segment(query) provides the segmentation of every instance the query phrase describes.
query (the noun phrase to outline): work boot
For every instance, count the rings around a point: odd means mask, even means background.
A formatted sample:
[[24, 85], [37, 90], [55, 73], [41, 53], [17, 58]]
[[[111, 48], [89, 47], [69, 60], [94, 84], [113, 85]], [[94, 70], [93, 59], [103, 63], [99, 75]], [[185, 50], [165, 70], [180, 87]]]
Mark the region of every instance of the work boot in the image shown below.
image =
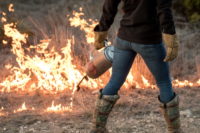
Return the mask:
[[89, 132], [92, 133], [108, 133], [108, 129], [107, 131], [106, 126], [107, 120], [109, 115], [112, 110], [113, 107], [119, 98], [119, 96], [117, 95], [102, 95], [100, 90], [100, 92], [98, 96], [96, 104], [96, 108], [94, 112], [93, 119], [93, 125], [94, 123], [93, 129]]
[[175, 97], [169, 102], [165, 104], [164, 104], [160, 101], [160, 97], [159, 100], [161, 103], [160, 107], [161, 111], [164, 116], [168, 129], [168, 133], [183, 133], [181, 129], [180, 119], [179, 104], [179, 99], [178, 95], [175, 94]]

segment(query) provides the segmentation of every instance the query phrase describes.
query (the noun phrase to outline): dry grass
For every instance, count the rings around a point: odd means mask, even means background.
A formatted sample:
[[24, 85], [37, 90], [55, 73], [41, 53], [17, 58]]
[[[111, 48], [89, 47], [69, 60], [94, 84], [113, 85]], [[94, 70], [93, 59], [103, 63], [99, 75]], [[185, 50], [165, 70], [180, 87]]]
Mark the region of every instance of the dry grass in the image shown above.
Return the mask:
[[[7, 6], [10, 2], [13, 2], [15, 6], [15, 13], [14, 17], [20, 21], [24, 27], [34, 33], [34, 36], [31, 36], [29, 42], [32, 44], [37, 44], [42, 39], [47, 39], [51, 38], [52, 40], [50, 47], [56, 46], [57, 51], [66, 44], [66, 40], [70, 38], [74, 35], [75, 37], [75, 44], [72, 49], [73, 51], [74, 61], [78, 61], [79, 69], [83, 69], [84, 64], [88, 61], [88, 50], [92, 47], [86, 43], [84, 33], [77, 29], [70, 27], [66, 18], [66, 14], [70, 14], [72, 10], [78, 10], [80, 6], [83, 7], [87, 18], [93, 18], [95, 19], [100, 17], [102, 0], [95, 0], [97, 1], [89, 0], [81, 1], [79, 0], [0, 0], [0, 10], [6, 10]], [[44, 129], [52, 133], [56, 128], [57, 132], [61, 126], [64, 130], [63, 133], [74, 133], [77, 131], [87, 131], [91, 125], [90, 121], [92, 110], [93, 112], [95, 97], [89, 91], [85, 91], [83, 87], [80, 93], [77, 93], [74, 98], [74, 103], [76, 110], [72, 113], [66, 113], [66, 116], [60, 115], [39, 114], [38, 112], [28, 113], [16, 114], [6, 118], [4, 122], [0, 124], [0, 127], [11, 127], [6, 133], [10, 133], [14, 131], [18, 132], [19, 126], [24, 125], [28, 126], [27, 130], [33, 128], [37, 129], [36, 132], [43, 131], [43, 126], [50, 129]], [[118, 126], [109, 125], [111, 129], [117, 133], [137, 132], [142, 133], [152, 130], [152, 132], [163, 131], [164, 126], [159, 124], [164, 121], [161, 120], [157, 110], [152, 112], [157, 106], [157, 90], [145, 90], [135, 89], [131, 91], [122, 91], [122, 96], [116, 107], [116, 112], [113, 113], [116, 117], [111, 116], [111, 121]], [[179, 56], [175, 61], [171, 63], [171, 71], [174, 78], [194, 80], [198, 79], [200, 76], [200, 38], [199, 29], [195, 28], [194, 25], [186, 24], [177, 27], [177, 32], [181, 43]], [[56, 96], [49, 95], [45, 95], [39, 92], [35, 92], [35, 94], [18, 95], [10, 94], [1, 94], [0, 105], [4, 105], [11, 110], [19, 107], [24, 100], [26, 100], [27, 104], [39, 106], [39, 108], [43, 108], [49, 106], [53, 100], [58, 103], [62, 103], [64, 106], [68, 104], [69, 97], [66, 92], [65, 94], [60, 94]], [[193, 107], [193, 112], [196, 112], [195, 116], [196, 118], [193, 123], [197, 123], [198, 128], [199, 117], [198, 108], [199, 107], [198, 96], [197, 92], [199, 88], [191, 88], [189, 93], [185, 90], [178, 90], [182, 95], [188, 97], [183, 99], [184, 103], [184, 106], [182, 110]], [[150, 81], [154, 82], [151, 74], [141, 58], [137, 57], [132, 70], [135, 80], [141, 82], [141, 74]], [[6, 63], [11, 62], [15, 63], [15, 57], [9, 52], [9, 48], [1, 49], [0, 63], [1, 62], [0, 70], [5, 71], [4, 66]], [[116, 35], [121, 15], [119, 14], [116, 19], [110, 31], [109, 38], [112, 42]], [[191, 123], [185, 116], [184, 127], [189, 131], [186, 127]], [[10, 73], [1, 73], [1, 79]], [[190, 131], [197, 131], [195, 125], [195, 124], [191, 124], [194, 129]], [[194, 99], [193, 106], [188, 102]], [[151, 123], [156, 124], [152, 127], [148, 127]], [[32, 124], [26, 124], [35, 121], [36, 125]], [[150, 122], [144, 120], [147, 118], [151, 119]], [[56, 123], [56, 125], [52, 126], [52, 121]], [[39, 120], [42, 124], [37, 124]], [[64, 129], [66, 125], [68, 129]], [[117, 130], [113, 128], [118, 127]], [[137, 125], [134, 128], [133, 125]]]
[[198, 69], [199, 69], [199, 65], [200, 47], [200, 29], [198, 29], [195, 25], [185, 24], [185, 27], [181, 28], [176, 28], [178, 29], [177, 31], [180, 42], [180, 46], [179, 55], [177, 59], [172, 63], [171, 68], [173, 76], [176, 78], [184, 79], [185, 78], [190, 80], [197, 79], [199, 78]]
[[[34, 37], [31, 38], [31, 43], [37, 44], [39, 40], [52, 38], [55, 46], [59, 48], [65, 45], [66, 38], [71, 38], [72, 35], [74, 35], [76, 44], [74, 47], [74, 53], [78, 59], [79, 58], [83, 60], [82, 65], [86, 63], [88, 55], [87, 56], [86, 52], [89, 47], [86, 43], [84, 33], [77, 29], [69, 27], [66, 17], [66, 13], [69, 15], [72, 10], [77, 10], [83, 6], [85, 14], [85, 18], [99, 18], [101, 13], [101, 8], [102, 2], [100, 1], [94, 2], [90, 0], [84, 2], [71, 0], [67, 1], [62, 0], [56, 1], [34, 0], [34, 1], [15, 0], [15, 1], [10, 0], [6, 1], [0, 2], [0, 6], [3, 6], [2, 10], [6, 10], [7, 5], [12, 2], [14, 3], [15, 7], [15, 16], [23, 25], [34, 33]], [[198, 58], [200, 54], [199, 49], [199, 29], [197, 29], [192, 25], [186, 24], [183, 26], [182, 24], [181, 28], [177, 26], [177, 32], [181, 43], [180, 48], [179, 56], [176, 61], [171, 63], [171, 70], [173, 78], [191, 79], [196, 79], [199, 77], [198, 72], [199, 71], [198, 64]], [[139, 80], [140, 74], [144, 74], [145, 78], [152, 79], [151, 75], [148, 71], [146, 67], [144, 67], [146, 69], [140, 69], [142, 64], [144, 66], [142, 60], [138, 58], [135, 60], [134, 71], [135, 78]], [[115, 20], [115, 22], [110, 31], [109, 40], [113, 41], [116, 35], [119, 24], [119, 20], [121, 16], [121, 11]]]

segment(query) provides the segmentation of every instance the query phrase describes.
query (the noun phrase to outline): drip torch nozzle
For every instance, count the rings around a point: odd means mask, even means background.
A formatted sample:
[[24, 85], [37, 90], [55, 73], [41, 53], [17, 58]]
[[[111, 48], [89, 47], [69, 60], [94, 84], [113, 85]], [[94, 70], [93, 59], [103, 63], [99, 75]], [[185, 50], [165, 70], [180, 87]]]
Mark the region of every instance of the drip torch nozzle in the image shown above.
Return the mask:
[[83, 77], [77, 85], [77, 91], [81, 90], [80, 89], [80, 86], [84, 79], [88, 81], [88, 79], [87, 75], [84, 75]]

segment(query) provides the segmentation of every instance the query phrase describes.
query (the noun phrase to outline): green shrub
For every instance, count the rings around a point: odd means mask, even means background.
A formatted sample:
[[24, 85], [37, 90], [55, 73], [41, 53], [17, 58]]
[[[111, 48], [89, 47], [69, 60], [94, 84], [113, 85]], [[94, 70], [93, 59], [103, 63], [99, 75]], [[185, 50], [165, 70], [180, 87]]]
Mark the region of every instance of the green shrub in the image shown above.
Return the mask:
[[200, 0], [176, 0], [174, 4], [174, 8], [177, 12], [182, 14], [187, 17], [188, 20], [192, 22], [196, 22], [200, 21]]
[[191, 11], [194, 10], [200, 9], [200, 0], [183, 0], [183, 4], [187, 9]]

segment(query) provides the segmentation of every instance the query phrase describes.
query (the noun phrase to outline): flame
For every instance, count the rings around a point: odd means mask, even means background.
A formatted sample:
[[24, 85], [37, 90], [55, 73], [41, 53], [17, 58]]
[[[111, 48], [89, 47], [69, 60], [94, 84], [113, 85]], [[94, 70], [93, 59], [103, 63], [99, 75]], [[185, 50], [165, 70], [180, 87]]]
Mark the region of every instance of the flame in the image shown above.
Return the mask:
[[1, 20], [1, 22], [7, 22], [7, 19], [4, 17], [2, 17]]
[[14, 12], [15, 10], [14, 9], [14, 5], [13, 4], [9, 4], [8, 10], [10, 11], [8, 12]]
[[[72, 62], [73, 60], [71, 48], [74, 44], [74, 39], [73, 35], [70, 39], [66, 39], [66, 43], [65, 47], [61, 48], [60, 51], [56, 51], [54, 47], [49, 50], [49, 44], [51, 43], [51, 39], [41, 40], [39, 44], [35, 45], [31, 45], [31, 46], [25, 49], [24, 47], [27, 42], [28, 35], [20, 33], [16, 27], [17, 23], [4, 23], [3, 27], [5, 32], [5, 36], [12, 38], [12, 47], [11, 52], [16, 56], [16, 60], [18, 64], [16, 67], [11, 64], [5, 64], [5, 68], [11, 72], [12, 74], [6, 77], [0, 84], [1, 92], [3, 93], [8, 92], [12, 92], [14, 91], [18, 93], [23, 92], [32, 92], [40, 89], [44, 93], [51, 93], [55, 94], [61, 92], [65, 90], [71, 90], [72, 95], [70, 105], [69, 107], [64, 107], [60, 105], [50, 107], [48, 110], [49, 111], [54, 108], [55, 109], [66, 111], [64, 110], [71, 110], [73, 103], [73, 96], [75, 93], [77, 84], [84, 74], [83, 72], [81, 73]], [[88, 83], [83, 81], [83, 85], [85, 85], [93, 88], [98, 87], [97, 83], [95, 81], [91, 81]], [[25, 101], [21, 108], [14, 111], [14, 113], [23, 111], [27, 110], [26, 106]], [[34, 55], [32, 51], [35, 51]]]
[[147, 86], [151, 86], [147, 79], [143, 76], [142, 75], [142, 80], [146, 87]]
[[24, 102], [20, 108], [16, 110], [14, 110], [14, 113], [25, 111], [27, 110], [27, 108], [25, 102]]
[[140, 84], [135, 81], [134, 78], [133, 74], [130, 72], [127, 77], [127, 79], [123, 86], [125, 88], [129, 88], [130, 86], [131, 85], [135, 87], [136, 88], [142, 88]]
[[6, 15], [8, 15], [4, 12], [2, 12], [1, 22], [3, 23], [7, 22]]
[[155, 87], [156, 89], [156, 86], [149, 83], [149, 82], [142, 74], [141, 78], [142, 76], [142, 80], [144, 84], [145, 89], [146, 87], [154, 89]]
[[192, 82], [187, 80], [181, 81], [177, 79], [172, 82], [174, 87], [180, 87], [178, 88], [189, 87], [199, 87], [200, 85], [200, 79], [195, 83], [196, 82]]
[[16, 110], [12, 111], [15, 113], [26, 111], [35, 110], [35, 108], [34, 107], [30, 108], [28, 108], [26, 107], [26, 103], [24, 102], [21, 106], [21, 107]]
[[[7, 77], [0, 85], [3, 89], [4, 92], [10, 92], [14, 88], [25, 90], [25, 88], [27, 92], [27, 84], [29, 88], [29, 91], [33, 91], [37, 88], [43, 89], [47, 91], [52, 91], [56, 92], [58, 91], [62, 91], [67, 88], [74, 90], [78, 80], [76, 79], [80, 79], [82, 75], [76, 68], [72, 63], [71, 49], [71, 45], [73, 44], [72, 40], [68, 39], [65, 47], [61, 49], [62, 55], [55, 51], [54, 48], [49, 51], [45, 49], [47, 49], [49, 44], [51, 40], [45, 40], [41, 41], [41, 43], [36, 46], [32, 46], [26, 50], [30, 51], [34, 49], [38, 52], [33, 56], [26, 55], [23, 46], [26, 42], [27, 36], [26, 34], [21, 34], [15, 27], [17, 26], [13, 23], [4, 25], [5, 33], [7, 36], [12, 38], [12, 52], [16, 55], [16, 59], [18, 63], [19, 67], [14, 67], [10, 69], [14, 74]], [[36, 81], [30, 84], [32, 77], [35, 77]], [[43, 57], [38, 56], [37, 54], [43, 54]]]
[[9, 44], [8, 43], [8, 41], [4, 40], [1, 42], [5, 45]]
[[[24, 33], [20, 33], [16, 27], [17, 23], [7, 23], [6, 13], [2, 12], [3, 17], [1, 19], [6, 36], [12, 39], [11, 46], [12, 44], [11, 52], [15, 55], [16, 59], [17, 65], [12, 64], [12, 62], [4, 65], [7, 71], [9, 71], [11, 74], [4, 78], [4, 79], [0, 84], [0, 93], [7, 93], [14, 92], [18, 93], [25, 92], [33, 92], [39, 90], [43, 93], [57, 94], [66, 90], [70, 90], [71, 95], [70, 102], [68, 106], [64, 106], [60, 104], [55, 105], [53, 100], [51, 106], [44, 110], [44, 112], [57, 112], [55, 113], [68, 112], [73, 111], [73, 98], [75, 94], [77, 85], [80, 80], [85, 74], [84, 72], [79, 70], [76, 65], [77, 61], [73, 58], [72, 53], [72, 48], [75, 44], [75, 36], [70, 37], [65, 39], [65, 46], [58, 50], [56, 50], [55, 46], [50, 48], [50, 44], [52, 43], [52, 38], [41, 40], [39, 44], [35, 45], [27, 46], [27, 41], [28, 35]], [[82, 13], [82, 8], [80, 8], [80, 12], [75, 12], [75, 10], [70, 18], [68, 15], [71, 28], [72, 27], [76, 27], [83, 31], [86, 35], [86, 40], [88, 44], [92, 44], [94, 41], [93, 27], [97, 24], [97, 21], [91, 19], [85, 20], [83, 11]], [[144, 75], [141, 75], [141, 83], [135, 81], [134, 72], [130, 72], [125, 83], [123, 87], [125, 88], [129, 88], [133, 86], [137, 88], [150, 88], [154, 89], [156, 85], [153, 85], [146, 79]], [[99, 78], [95, 80], [84, 81], [82, 84], [84, 86], [93, 89], [102, 88], [109, 79], [109, 77], [111, 70], [108, 72], [108, 76]], [[187, 80], [183, 81], [179, 81], [178, 79], [173, 81], [173, 87], [193, 87], [200, 86], [200, 79], [196, 82], [192, 82]], [[25, 101], [19, 109], [14, 110], [14, 113], [31, 110], [38, 110], [33, 108], [27, 108], [25, 103]], [[9, 12], [14, 12], [13, 4], [9, 4]], [[4, 107], [0, 111], [0, 116], [4, 116]], [[3, 40], [3, 44], [7, 45], [9, 43], [5, 40]]]
[[74, 16], [69, 18], [70, 26], [77, 27], [81, 28], [79, 29], [85, 32], [86, 34], [86, 38], [88, 43], [90, 44], [94, 43], [94, 38], [93, 29], [98, 23], [98, 22], [91, 19], [88, 20], [88, 22], [85, 18], [84, 20], [84, 16], [83, 9], [82, 8], [78, 9], [80, 10], [79, 12], [73, 11], [72, 16]]
[[200, 78], [196, 83], [199, 85], [200, 85]]
[[46, 110], [46, 112], [52, 112], [56, 113], [67, 112], [71, 112], [72, 110], [72, 105], [70, 106], [62, 106], [61, 104], [55, 105], [54, 106], [54, 101], [52, 101], [52, 104], [50, 108], [49, 106]]
[[[23, 49], [27, 42], [28, 35], [20, 33], [16, 27], [16, 23], [10, 23], [8, 24], [4, 24], [5, 35], [12, 38], [12, 51], [15, 56], [16, 54], [16, 60], [19, 66], [15, 66], [9, 69], [13, 74], [8, 76], [0, 85], [1, 89], [1, 92], [10, 92], [15, 91], [19, 92], [22, 91], [31, 92], [39, 89], [45, 92], [52, 93], [57, 93], [69, 89], [73, 92], [76, 90], [76, 86], [79, 80], [83, 77], [84, 73], [79, 71], [76, 67], [72, 62], [73, 60], [71, 48], [74, 44], [74, 37], [70, 38], [71, 39], [66, 39], [66, 45], [60, 51], [56, 51], [54, 47], [52, 49], [48, 49], [52, 39], [45, 40], [41, 40], [40, 44], [30, 46], [29, 48]], [[85, 19], [77, 20], [77, 16], [81, 16], [74, 13], [76, 17], [75, 16], [75, 21], [80, 21], [83, 27], [87, 27], [83, 30], [88, 33], [91, 26]], [[95, 88], [99, 87], [95, 81], [91, 81], [88, 83], [84, 82], [83, 85]], [[25, 50], [29, 52], [31, 51], [35, 51], [34, 55], [25, 54]], [[88, 38], [93, 37], [92, 35], [88, 34]], [[76, 23], [72, 23], [72, 25], [76, 25]], [[70, 20], [71, 22], [75, 22], [71, 19]]]
[[5, 113], [2, 111], [4, 111], [4, 107], [1, 107], [0, 110], [0, 116], [5, 116]]

